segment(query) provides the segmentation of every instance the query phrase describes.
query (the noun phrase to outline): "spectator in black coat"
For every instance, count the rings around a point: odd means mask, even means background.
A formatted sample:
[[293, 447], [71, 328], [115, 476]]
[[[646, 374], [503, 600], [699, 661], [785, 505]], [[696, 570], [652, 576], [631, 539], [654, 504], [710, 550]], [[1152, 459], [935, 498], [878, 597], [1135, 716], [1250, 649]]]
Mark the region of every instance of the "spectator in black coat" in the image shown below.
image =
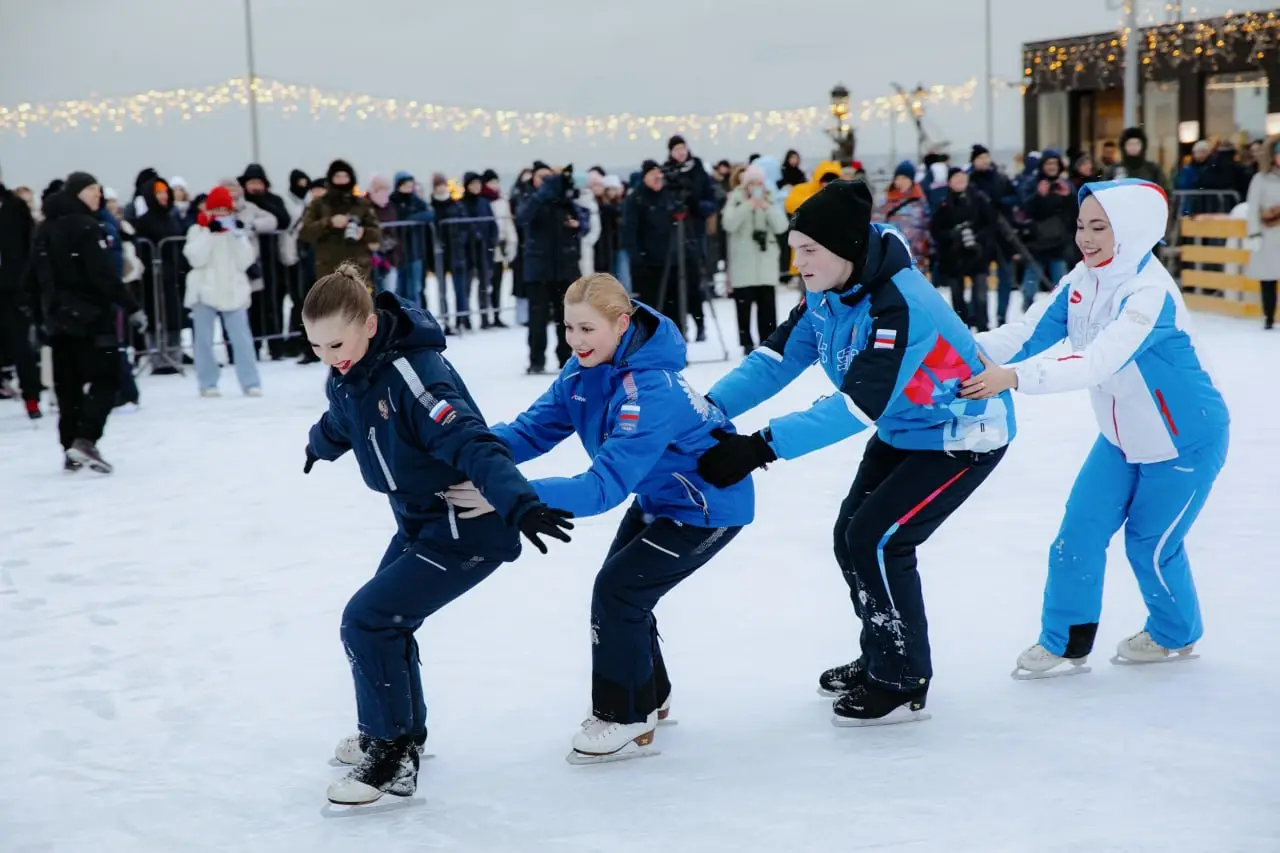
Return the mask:
[[1067, 272], [1067, 258], [1074, 241], [1077, 207], [1075, 189], [1066, 178], [1061, 158], [1057, 151], [1046, 148], [1040, 161], [1037, 174], [1024, 188], [1023, 208], [1029, 221], [1029, 232], [1025, 242], [1034, 262], [1026, 265], [1022, 286], [1024, 312], [1030, 307], [1039, 288], [1041, 272], [1047, 276], [1050, 288], [1056, 285]]
[[36, 318], [52, 348], [54, 385], [59, 407], [59, 434], [64, 453], [64, 470], [75, 471], [85, 465], [104, 474], [113, 470], [97, 449], [121, 381], [116, 308], [123, 308], [139, 331], [145, 330], [147, 318], [124, 285], [106, 248], [105, 233], [96, 215], [103, 194], [95, 177], [78, 171], [70, 175], [63, 190], [46, 200], [46, 220], [35, 235], [35, 253], [28, 278]]
[[30, 342], [30, 311], [22, 292], [22, 285], [27, 268], [35, 226], [30, 204], [6, 187], [0, 174], [0, 366], [13, 365], [16, 369], [28, 415], [33, 418], [40, 418], [39, 401], [42, 388], [38, 357]]
[[[929, 224], [936, 251], [937, 265], [933, 281], [936, 286], [949, 286], [953, 309], [966, 324], [980, 332], [987, 330], [989, 322], [989, 271], [997, 236], [994, 208], [986, 195], [971, 186], [969, 175], [957, 166], [949, 170], [947, 195], [936, 207]], [[965, 279], [971, 283], [969, 300], [965, 298]]]
[[[171, 191], [167, 181], [156, 177], [138, 188], [139, 194], [135, 202], [135, 211], [142, 211], [131, 223], [136, 231], [135, 243], [143, 269], [144, 306], [151, 325], [155, 330], [156, 346], [164, 356], [151, 372], [159, 375], [178, 374], [181, 361], [181, 332], [184, 320], [181, 284], [187, 264], [182, 252], [185, 235], [172, 211]], [[160, 260], [160, 277], [156, 278], [156, 259]]]
[[572, 185], [566, 186], [563, 174], [554, 173], [545, 163], [535, 162], [532, 183], [534, 192], [521, 201], [516, 212], [516, 222], [521, 232], [524, 290], [529, 306], [530, 373], [545, 373], [546, 325], [554, 318], [557, 339], [556, 356], [562, 368], [573, 352], [566, 341], [563, 323], [563, 299], [569, 285], [579, 277], [581, 238], [589, 231], [589, 212], [575, 201], [577, 191]]
[[[716, 197], [712, 179], [700, 158], [692, 155], [683, 136], [675, 135], [668, 140], [669, 158], [663, 167], [665, 182], [679, 206], [689, 212], [685, 221], [685, 247], [687, 278], [687, 310], [696, 322], [698, 341], [705, 340], [705, 327], [703, 313], [703, 289], [709, 274], [706, 263], [708, 243], [706, 220], [717, 212]], [[683, 335], [685, 327], [684, 317], [676, 321]]]
[[[655, 161], [646, 160], [641, 168], [641, 183], [625, 198], [622, 216], [622, 245], [629, 259], [633, 291], [640, 300], [671, 318], [679, 327], [684, 323], [677, 310], [672, 243], [675, 237], [674, 218], [677, 203], [665, 183], [664, 172]], [[663, 274], [668, 268], [666, 287], [663, 293]]]

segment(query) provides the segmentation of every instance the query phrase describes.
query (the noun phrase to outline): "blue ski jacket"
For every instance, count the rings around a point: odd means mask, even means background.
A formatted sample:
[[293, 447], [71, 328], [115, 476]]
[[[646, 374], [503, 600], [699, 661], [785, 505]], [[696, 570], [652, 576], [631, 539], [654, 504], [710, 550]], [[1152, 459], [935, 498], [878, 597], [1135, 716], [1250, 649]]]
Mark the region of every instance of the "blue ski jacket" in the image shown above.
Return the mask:
[[904, 237], [891, 226], [875, 224], [861, 281], [843, 292], [808, 293], [783, 324], [736, 369], [716, 383], [707, 394], [731, 419], [772, 397], [814, 363], [819, 363], [839, 392], [821, 399], [808, 409], [770, 420], [768, 431], [771, 447], [781, 459], [795, 458], [876, 426], [880, 439], [899, 449], [986, 452], [1006, 445], [1016, 433], [1013, 405], [1008, 391], [987, 401], [965, 401], [958, 396], [960, 382], [983, 369], [970, 331], [924, 276], [914, 266]]
[[733, 432], [732, 423], [687, 382], [680, 372], [686, 362], [684, 340], [674, 323], [643, 304], [635, 301], [632, 322], [611, 362], [586, 369], [572, 356], [550, 388], [513, 422], [492, 429], [511, 448], [517, 463], [536, 458], [575, 432], [592, 460], [591, 468], [576, 477], [539, 479], [531, 484], [544, 503], [584, 516], [603, 513], [635, 493], [645, 513], [697, 526], [720, 527], [745, 525], [754, 519], [754, 488], [750, 478], [723, 490], [709, 485], [697, 473], [697, 457], [718, 442], [710, 434], [715, 428]]
[[[509, 449], [493, 435], [458, 373], [443, 355], [446, 339], [435, 319], [426, 310], [403, 303], [390, 293], [377, 296], [378, 329], [367, 354], [344, 375], [332, 368], [325, 388], [330, 408], [310, 430], [309, 447], [318, 458], [331, 461], [353, 451], [367, 487], [388, 496], [401, 533], [413, 540], [431, 538], [434, 547], [450, 549], [467, 556], [511, 561], [521, 553], [517, 521], [539, 498], [516, 467]], [[442, 496], [445, 488], [471, 479], [497, 511], [474, 519], [460, 519]]]

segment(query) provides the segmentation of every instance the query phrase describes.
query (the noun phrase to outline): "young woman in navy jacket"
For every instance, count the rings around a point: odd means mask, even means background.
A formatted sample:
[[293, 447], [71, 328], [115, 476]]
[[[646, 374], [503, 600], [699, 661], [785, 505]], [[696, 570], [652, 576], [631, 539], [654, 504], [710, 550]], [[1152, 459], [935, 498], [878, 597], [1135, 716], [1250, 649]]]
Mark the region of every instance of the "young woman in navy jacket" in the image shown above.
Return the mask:
[[[550, 388], [513, 423], [496, 426], [493, 432], [508, 446], [518, 463], [540, 456], [576, 432], [593, 463], [577, 477], [537, 479], [531, 483], [541, 501], [583, 517], [603, 513], [635, 495], [595, 582], [591, 612], [593, 672], [591, 714], [573, 740], [570, 763], [592, 763], [647, 754], [658, 720], [666, 716], [672, 689], [658, 644], [653, 609], [663, 595], [711, 559], [754, 517], [754, 490], [749, 478], [727, 488], [711, 487], [697, 472], [697, 456], [716, 444], [716, 434], [734, 432], [725, 416], [684, 380], [685, 342], [675, 324], [644, 304], [632, 301], [615, 277], [594, 273], [575, 282], [565, 295], [566, 338], [575, 352]], [[465, 484], [446, 493], [467, 518], [498, 503], [482, 484]]]

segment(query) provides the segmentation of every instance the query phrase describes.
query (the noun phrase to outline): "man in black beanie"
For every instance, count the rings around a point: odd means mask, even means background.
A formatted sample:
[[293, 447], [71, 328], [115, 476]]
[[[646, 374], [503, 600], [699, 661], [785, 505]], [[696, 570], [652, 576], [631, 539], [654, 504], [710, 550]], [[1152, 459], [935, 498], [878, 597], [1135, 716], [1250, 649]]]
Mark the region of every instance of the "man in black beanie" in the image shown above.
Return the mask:
[[862, 626], [859, 658], [821, 674], [820, 690], [835, 697], [833, 723], [846, 727], [926, 720], [923, 710], [933, 672], [915, 551], [984, 481], [1002, 457], [1015, 429], [1011, 399], [992, 398], [993, 405], [977, 409], [959, 397], [960, 382], [983, 369], [974, 338], [947, 303], [915, 267], [905, 237], [891, 226], [871, 223], [872, 198], [865, 182], [835, 181], [822, 189], [796, 210], [788, 239], [806, 290], [805, 299], [771, 337], [709, 391], [706, 397], [732, 419], [774, 395], [811, 365], [818, 362], [838, 390], [805, 410], [772, 419], [766, 428], [751, 435], [715, 433], [719, 443], [701, 455], [697, 470], [712, 486], [727, 487], [777, 459], [793, 459], [874, 427], [852, 486], [836, 516], [834, 551]]
[[59, 409], [59, 432], [64, 454], [64, 471], [75, 472], [85, 466], [104, 474], [114, 470], [97, 449], [122, 380], [117, 312], [123, 310], [139, 333], [146, 331], [147, 317], [123, 282], [109, 252], [108, 237], [96, 216], [103, 197], [98, 180], [86, 172], [74, 172], [67, 179], [62, 189], [45, 199], [45, 219], [35, 235], [30, 282], [35, 291], [30, 298], [36, 322], [51, 345], [54, 387]]
[[[706, 340], [704, 313], [704, 293], [709, 273], [706, 257], [707, 239], [707, 219], [716, 213], [717, 207], [714, 183], [702, 160], [692, 154], [684, 137], [677, 134], [669, 138], [668, 145], [669, 158], [662, 167], [666, 187], [674, 199], [679, 213], [684, 215], [686, 286], [686, 308], [696, 325], [696, 341]], [[678, 286], [674, 272], [668, 283], [669, 291]], [[677, 326], [684, 332], [685, 318], [677, 320]], [[673, 270], [678, 268], [673, 262]]]

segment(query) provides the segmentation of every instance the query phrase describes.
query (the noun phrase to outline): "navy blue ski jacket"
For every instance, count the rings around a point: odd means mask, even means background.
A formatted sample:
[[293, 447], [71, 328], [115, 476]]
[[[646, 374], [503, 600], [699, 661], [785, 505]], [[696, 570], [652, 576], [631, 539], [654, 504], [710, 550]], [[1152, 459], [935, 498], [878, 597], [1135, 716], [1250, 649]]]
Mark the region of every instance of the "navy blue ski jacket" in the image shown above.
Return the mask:
[[684, 340], [673, 322], [642, 303], [635, 302], [632, 322], [611, 362], [584, 369], [574, 355], [549, 389], [511, 424], [499, 424], [492, 429], [512, 449], [517, 463], [536, 458], [576, 432], [593, 463], [588, 471], [575, 477], [538, 479], [531, 483], [544, 503], [583, 516], [602, 514], [635, 493], [645, 513], [697, 526], [720, 527], [747, 525], [754, 517], [754, 489], [750, 477], [724, 490], [708, 485], [697, 473], [697, 457], [718, 442], [710, 435], [713, 429], [736, 430], [722, 412], [691, 387], [680, 372], [686, 361]]
[[[377, 296], [378, 329], [367, 354], [344, 376], [332, 368], [325, 388], [330, 408], [310, 430], [310, 449], [318, 458], [331, 461], [352, 450], [367, 486], [388, 496], [401, 532], [411, 539], [431, 539], [434, 547], [452, 550], [468, 557], [513, 560], [521, 553], [517, 520], [540, 499], [517, 469], [508, 447], [491, 432], [460, 376], [444, 356], [445, 337], [435, 319], [424, 309], [412, 307], [386, 292]], [[471, 519], [460, 519], [441, 495], [447, 487], [472, 480], [498, 512]]]

